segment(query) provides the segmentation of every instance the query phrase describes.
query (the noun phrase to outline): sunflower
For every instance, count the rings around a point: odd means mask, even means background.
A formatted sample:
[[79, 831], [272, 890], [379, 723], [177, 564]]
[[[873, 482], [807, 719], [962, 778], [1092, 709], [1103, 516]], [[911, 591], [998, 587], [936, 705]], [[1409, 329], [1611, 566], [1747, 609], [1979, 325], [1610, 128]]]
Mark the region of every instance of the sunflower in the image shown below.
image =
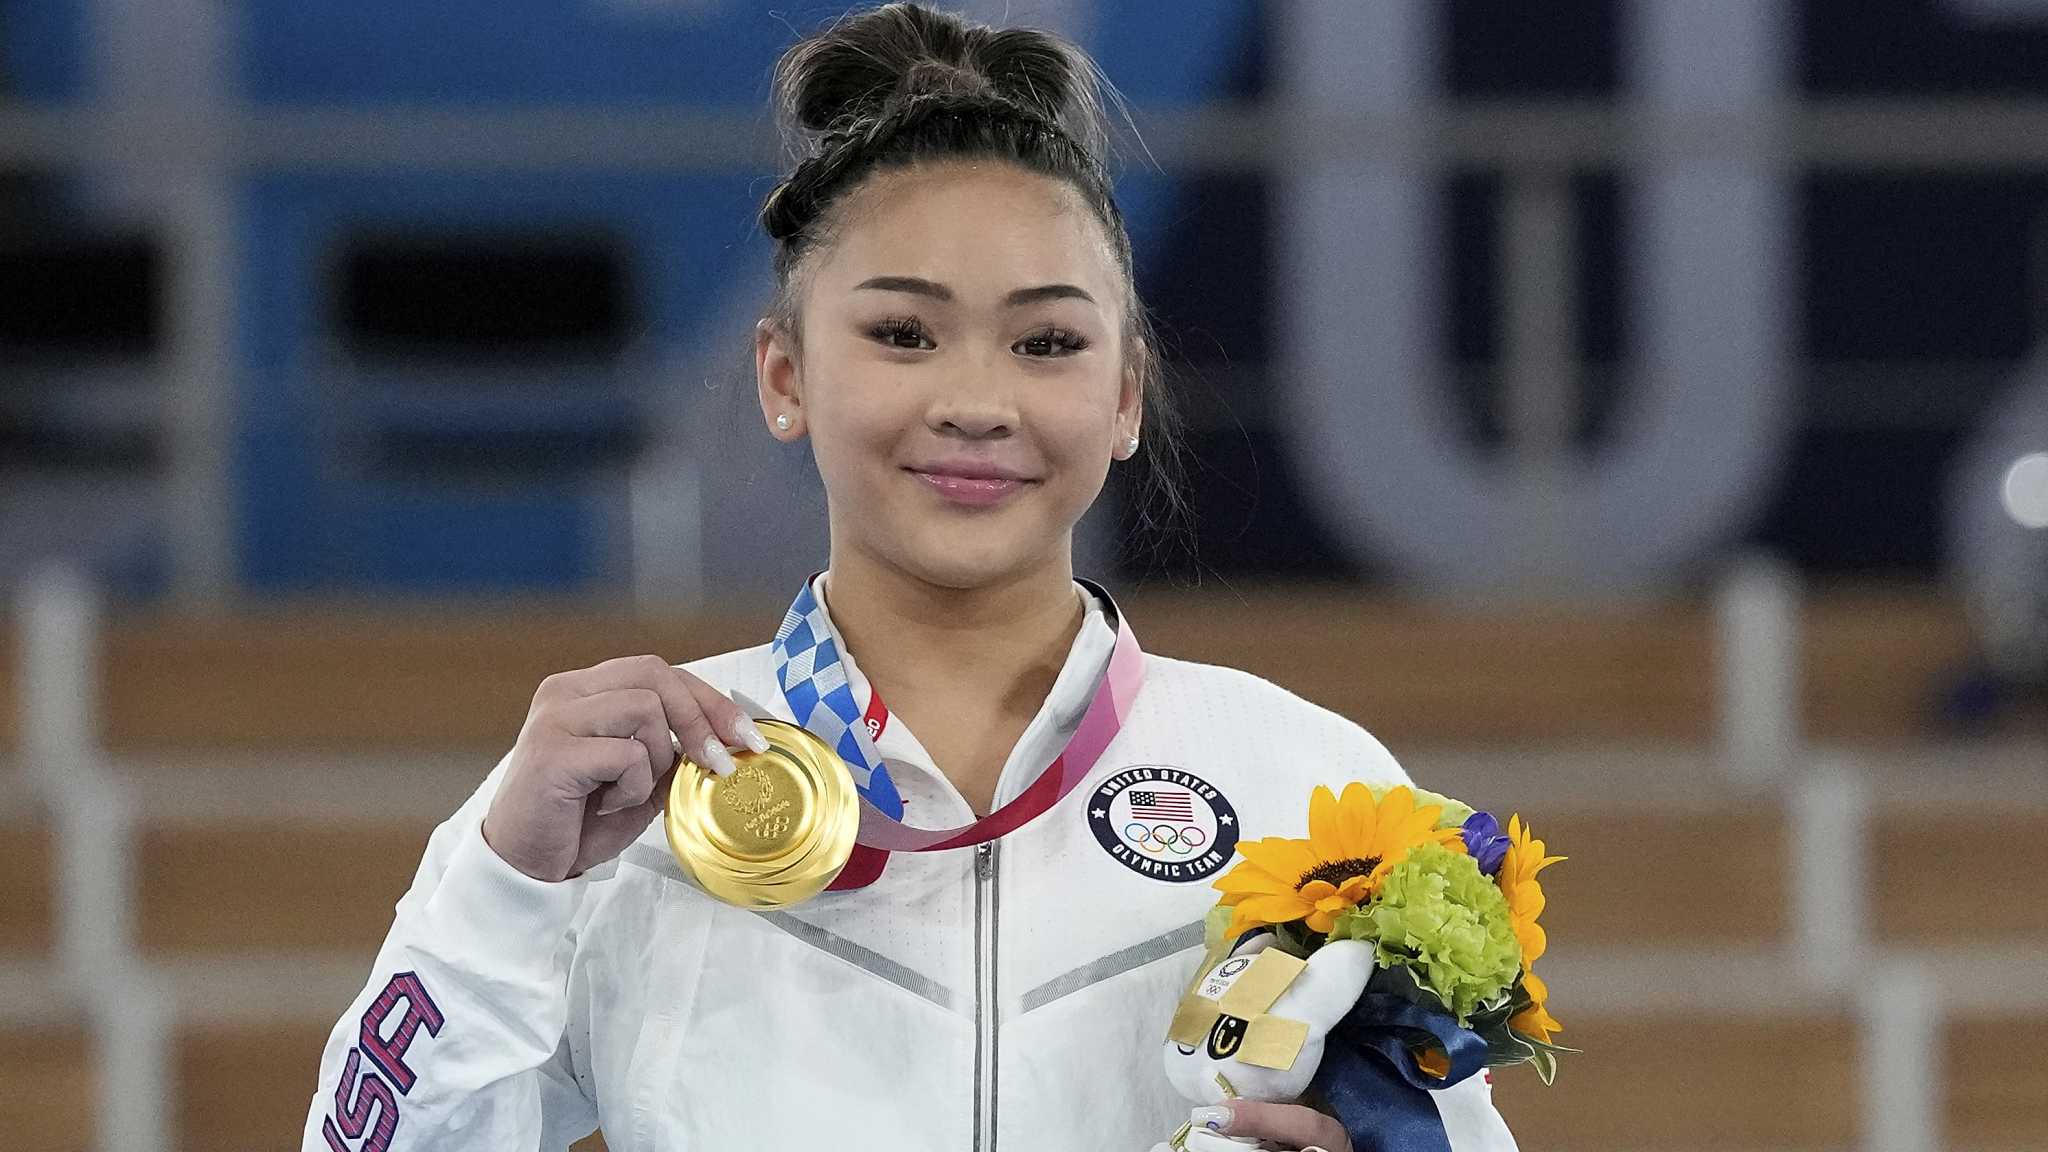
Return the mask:
[[1354, 782], [1345, 787], [1341, 800], [1326, 787], [1317, 785], [1311, 796], [1308, 840], [1269, 837], [1237, 846], [1243, 860], [1213, 884], [1223, 895], [1219, 903], [1234, 910], [1227, 934], [1231, 939], [1257, 927], [1300, 920], [1317, 933], [1329, 933], [1338, 915], [1371, 897], [1387, 874], [1416, 845], [1433, 842], [1463, 852], [1460, 828], [1439, 829], [1440, 805], [1416, 806], [1414, 792], [1406, 786], [1393, 788], [1377, 799], [1366, 785]]
[[1547, 902], [1536, 874], [1565, 857], [1546, 856], [1544, 841], [1532, 837], [1531, 830], [1514, 814], [1508, 829], [1510, 843], [1498, 876], [1499, 885], [1507, 900], [1515, 934], [1522, 950], [1523, 985], [1533, 1001], [1509, 1022], [1513, 1029], [1548, 1043], [1549, 1034], [1562, 1028], [1546, 1011], [1547, 987], [1530, 969], [1547, 948], [1547, 937], [1538, 920]]
[[1508, 1020], [1509, 1030], [1546, 1044], [1551, 1043], [1552, 1034], [1562, 1031], [1562, 1026], [1546, 1011], [1547, 988], [1541, 978], [1531, 972], [1525, 972], [1522, 977], [1524, 990], [1533, 1001]]

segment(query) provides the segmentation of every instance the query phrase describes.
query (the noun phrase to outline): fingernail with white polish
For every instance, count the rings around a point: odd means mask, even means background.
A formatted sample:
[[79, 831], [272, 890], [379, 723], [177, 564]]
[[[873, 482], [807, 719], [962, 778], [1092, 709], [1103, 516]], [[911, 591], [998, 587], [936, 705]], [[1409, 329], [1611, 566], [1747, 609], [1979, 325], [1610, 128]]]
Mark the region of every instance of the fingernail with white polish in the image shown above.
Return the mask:
[[715, 735], [707, 739], [702, 752], [702, 765], [721, 777], [730, 775], [735, 770], [736, 766], [724, 745]]
[[1196, 1107], [1191, 1113], [1191, 1121], [1195, 1127], [1221, 1132], [1227, 1132], [1233, 1119], [1233, 1111], [1226, 1105]]
[[736, 731], [748, 748], [756, 753], [763, 753], [769, 750], [769, 744], [752, 719], [743, 714], [737, 720], [735, 724]]

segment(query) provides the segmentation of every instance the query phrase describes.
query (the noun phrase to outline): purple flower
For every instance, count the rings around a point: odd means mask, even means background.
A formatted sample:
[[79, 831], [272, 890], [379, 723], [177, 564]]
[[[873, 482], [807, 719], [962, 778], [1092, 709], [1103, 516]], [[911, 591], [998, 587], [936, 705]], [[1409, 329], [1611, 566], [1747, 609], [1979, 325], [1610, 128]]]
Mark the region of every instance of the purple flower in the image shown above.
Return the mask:
[[1510, 838], [1504, 833], [1495, 817], [1485, 811], [1474, 811], [1461, 826], [1462, 836], [1468, 853], [1474, 860], [1482, 873], [1490, 877], [1498, 873], [1510, 845]]

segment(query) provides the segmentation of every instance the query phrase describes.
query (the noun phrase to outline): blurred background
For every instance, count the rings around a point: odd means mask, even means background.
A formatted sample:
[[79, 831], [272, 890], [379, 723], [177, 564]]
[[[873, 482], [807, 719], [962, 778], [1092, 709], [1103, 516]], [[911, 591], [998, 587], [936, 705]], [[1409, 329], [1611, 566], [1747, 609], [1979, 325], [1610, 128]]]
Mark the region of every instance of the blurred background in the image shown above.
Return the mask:
[[[1528, 819], [1570, 862], [1548, 873], [1552, 1007], [1582, 1049], [1549, 1090], [1524, 1068], [1501, 1073], [1497, 1093], [1526, 1150], [2048, 1148], [2048, 839], [2048, 363], [2048, 0], [989, 0], [970, 14], [1063, 29], [1095, 53], [1132, 106], [1120, 192], [1190, 426], [1192, 538], [1148, 532], [1121, 476], [1081, 531], [1079, 566], [1117, 589], [1153, 650], [1250, 668], [1367, 725], [1429, 785]], [[795, 582], [825, 559], [822, 495], [805, 453], [767, 438], [753, 401], [748, 336], [769, 284], [752, 212], [782, 163], [764, 107], [777, 52], [840, 8], [731, 0], [0, 0], [0, 818], [0, 1148], [127, 1151], [293, 1147], [326, 1031], [355, 992], [432, 828], [507, 748], [543, 675], [642, 650], [680, 661], [765, 640]]]

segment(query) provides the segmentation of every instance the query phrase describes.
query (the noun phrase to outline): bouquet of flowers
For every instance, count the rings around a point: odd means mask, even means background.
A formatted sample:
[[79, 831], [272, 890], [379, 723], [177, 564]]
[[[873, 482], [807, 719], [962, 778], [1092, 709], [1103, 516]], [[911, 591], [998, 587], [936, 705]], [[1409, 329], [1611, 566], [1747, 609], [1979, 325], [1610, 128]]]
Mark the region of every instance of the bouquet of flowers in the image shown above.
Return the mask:
[[1402, 1147], [1402, 1124], [1437, 1122], [1427, 1091], [1451, 1086], [1487, 1067], [1531, 1063], [1547, 1085], [1554, 1078], [1560, 1026], [1548, 1011], [1546, 986], [1532, 969], [1546, 949], [1539, 873], [1558, 861], [1515, 815], [1504, 830], [1494, 816], [1447, 797], [1405, 786], [1384, 788], [1351, 783], [1340, 796], [1319, 785], [1310, 797], [1307, 839], [1267, 838], [1238, 845], [1239, 863], [1213, 883], [1223, 896], [1209, 918], [1209, 954], [1178, 1010], [1164, 1050], [1169, 1077], [1183, 1094], [1202, 1104], [1235, 1096], [1287, 1100], [1309, 1091], [1351, 1132], [1357, 1149]]

